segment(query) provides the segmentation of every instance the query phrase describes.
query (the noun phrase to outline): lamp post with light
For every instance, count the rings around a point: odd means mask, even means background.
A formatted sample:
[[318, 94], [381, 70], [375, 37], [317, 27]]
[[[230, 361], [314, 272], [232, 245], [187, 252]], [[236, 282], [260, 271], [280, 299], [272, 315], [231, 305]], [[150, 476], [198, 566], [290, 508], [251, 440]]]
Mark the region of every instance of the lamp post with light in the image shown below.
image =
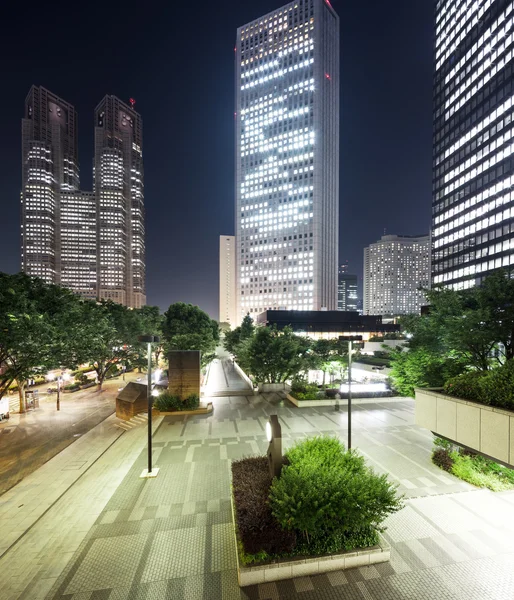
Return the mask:
[[146, 335], [138, 336], [138, 341], [142, 343], [147, 343], [147, 358], [148, 362], [147, 381], [147, 392], [148, 414], [148, 467], [141, 475], [142, 478], [152, 478], [157, 476], [159, 470], [158, 468], [152, 469], [152, 389], [152, 343], [157, 343], [161, 340], [158, 336]]
[[339, 341], [348, 341], [348, 443], [347, 445], [348, 449], [351, 449], [351, 427], [352, 423], [351, 418], [352, 399], [351, 384], [351, 371], [352, 361], [353, 341], [362, 341], [362, 336], [355, 335], [357, 336], [339, 336]]

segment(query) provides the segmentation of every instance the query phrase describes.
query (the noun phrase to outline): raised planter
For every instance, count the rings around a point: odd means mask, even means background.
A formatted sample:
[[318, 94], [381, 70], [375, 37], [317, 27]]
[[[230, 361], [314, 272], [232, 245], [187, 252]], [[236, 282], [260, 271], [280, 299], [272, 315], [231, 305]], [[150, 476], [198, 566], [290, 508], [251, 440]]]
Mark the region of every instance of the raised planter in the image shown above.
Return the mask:
[[390, 561], [390, 546], [381, 535], [379, 545], [369, 548], [356, 550], [339, 554], [327, 555], [315, 557], [277, 560], [266, 564], [251, 566], [242, 566], [240, 562], [237, 533], [235, 523], [234, 501], [232, 496], [232, 516], [235, 548], [237, 560], [238, 582], [240, 587], [305, 576], [371, 565]]
[[[305, 400], [299, 400], [290, 394], [292, 393], [287, 393], [286, 398], [297, 407], [301, 408], [304, 407], [319, 407], [328, 406], [347, 405], [347, 398], [335, 399]], [[390, 396], [385, 396], [381, 397], [377, 396], [378, 397], [362, 398], [352, 398], [352, 404], [368, 404], [380, 402], [404, 402], [405, 398]]]
[[212, 403], [209, 403], [205, 406], [201, 406], [197, 409], [192, 410], [174, 411], [160, 411], [153, 407], [152, 414], [158, 416], [176, 415], [174, 416], [189, 415], [197, 415], [208, 414], [213, 412], [213, 407]]
[[514, 467], [514, 412], [453, 397], [445, 394], [438, 390], [417, 388], [415, 392], [416, 408], [416, 424], [431, 431], [435, 434], [454, 442], [459, 445], [477, 451], [485, 456], [510, 467]]
[[275, 392], [284, 391], [288, 391], [292, 388], [289, 384], [285, 383], [265, 383], [263, 384], [259, 384], [259, 389], [258, 387], [260, 393]]

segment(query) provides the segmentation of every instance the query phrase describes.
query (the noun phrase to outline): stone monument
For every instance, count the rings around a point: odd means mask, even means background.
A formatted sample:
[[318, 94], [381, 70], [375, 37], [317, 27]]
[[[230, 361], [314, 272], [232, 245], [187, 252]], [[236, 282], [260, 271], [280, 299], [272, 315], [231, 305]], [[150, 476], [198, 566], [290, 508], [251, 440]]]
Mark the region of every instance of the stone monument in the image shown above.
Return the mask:
[[169, 354], [169, 379], [168, 390], [171, 394], [179, 396], [182, 401], [194, 394], [200, 397], [201, 374], [200, 355], [200, 351], [171, 351]]

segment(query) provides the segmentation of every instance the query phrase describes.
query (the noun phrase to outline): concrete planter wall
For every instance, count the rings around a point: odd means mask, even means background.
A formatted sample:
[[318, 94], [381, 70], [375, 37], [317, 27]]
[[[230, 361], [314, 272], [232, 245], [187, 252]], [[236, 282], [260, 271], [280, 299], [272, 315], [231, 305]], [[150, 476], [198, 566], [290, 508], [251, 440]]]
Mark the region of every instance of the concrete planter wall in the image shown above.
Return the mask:
[[235, 518], [234, 501], [232, 496], [232, 515], [234, 530], [234, 540], [237, 560], [238, 580], [240, 587], [305, 576], [371, 565], [390, 561], [390, 546], [381, 535], [380, 544], [373, 547], [338, 554], [304, 558], [278, 560], [268, 564], [245, 567], [240, 563], [238, 542], [235, 524]]
[[[299, 408], [306, 407], [313, 407], [336, 406], [338, 405], [343, 406], [347, 406], [348, 401], [347, 398], [342, 398], [338, 400], [334, 399], [306, 400], [299, 400], [290, 394], [292, 393], [287, 393], [287, 399]], [[352, 404], [369, 404], [389, 402], [405, 402], [404, 398], [389, 396], [385, 396], [383, 397], [357, 398], [352, 398]]]
[[487, 406], [453, 397], [432, 389], [416, 389], [416, 424], [458, 444], [479, 452], [484, 455], [514, 468], [514, 412], [494, 407]]
[[259, 392], [263, 393], [270, 392], [289, 391], [291, 386], [287, 383], [265, 383], [263, 384], [259, 384]]
[[236, 371], [241, 377], [248, 385], [251, 390], [253, 391], [254, 387], [254, 385], [252, 381], [248, 376], [238, 364], [238, 363], [234, 361], [234, 366]]

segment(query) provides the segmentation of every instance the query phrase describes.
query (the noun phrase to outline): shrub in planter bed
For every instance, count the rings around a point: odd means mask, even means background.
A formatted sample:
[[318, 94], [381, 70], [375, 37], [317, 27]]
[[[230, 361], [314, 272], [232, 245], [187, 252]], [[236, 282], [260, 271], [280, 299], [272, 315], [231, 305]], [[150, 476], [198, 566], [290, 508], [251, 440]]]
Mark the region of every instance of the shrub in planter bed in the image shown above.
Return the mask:
[[274, 479], [270, 491], [270, 504], [272, 513], [284, 529], [301, 533], [308, 547], [314, 542], [317, 552], [333, 552], [339, 549], [349, 549], [363, 544], [372, 545], [378, 542], [377, 532], [381, 530], [381, 524], [388, 515], [402, 508], [402, 499], [397, 496], [396, 487], [388, 481], [385, 475], [376, 475], [365, 463], [364, 459], [353, 451], [346, 451], [344, 445], [337, 438], [317, 437], [300, 442], [286, 453], [289, 464], [284, 467], [279, 479]]
[[75, 383], [71, 384], [69, 384], [65, 386], [64, 387], [64, 391], [70, 392], [74, 392], [79, 390], [80, 388], [79, 384]]
[[164, 392], [155, 399], [154, 406], [157, 410], [164, 412], [170, 412], [186, 410], [196, 410], [199, 406], [199, 398], [197, 395], [193, 394], [184, 400], [181, 400], [180, 397], [173, 395], [167, 392]]
[[488, 405], [509, 409], [514, 409], [514, 360], [508, 360], [501, 366], [489, 371], [476, 371], [468, 372], [448, 380], [443, 388], [447, 394], [467, 400], [473, 401]]

